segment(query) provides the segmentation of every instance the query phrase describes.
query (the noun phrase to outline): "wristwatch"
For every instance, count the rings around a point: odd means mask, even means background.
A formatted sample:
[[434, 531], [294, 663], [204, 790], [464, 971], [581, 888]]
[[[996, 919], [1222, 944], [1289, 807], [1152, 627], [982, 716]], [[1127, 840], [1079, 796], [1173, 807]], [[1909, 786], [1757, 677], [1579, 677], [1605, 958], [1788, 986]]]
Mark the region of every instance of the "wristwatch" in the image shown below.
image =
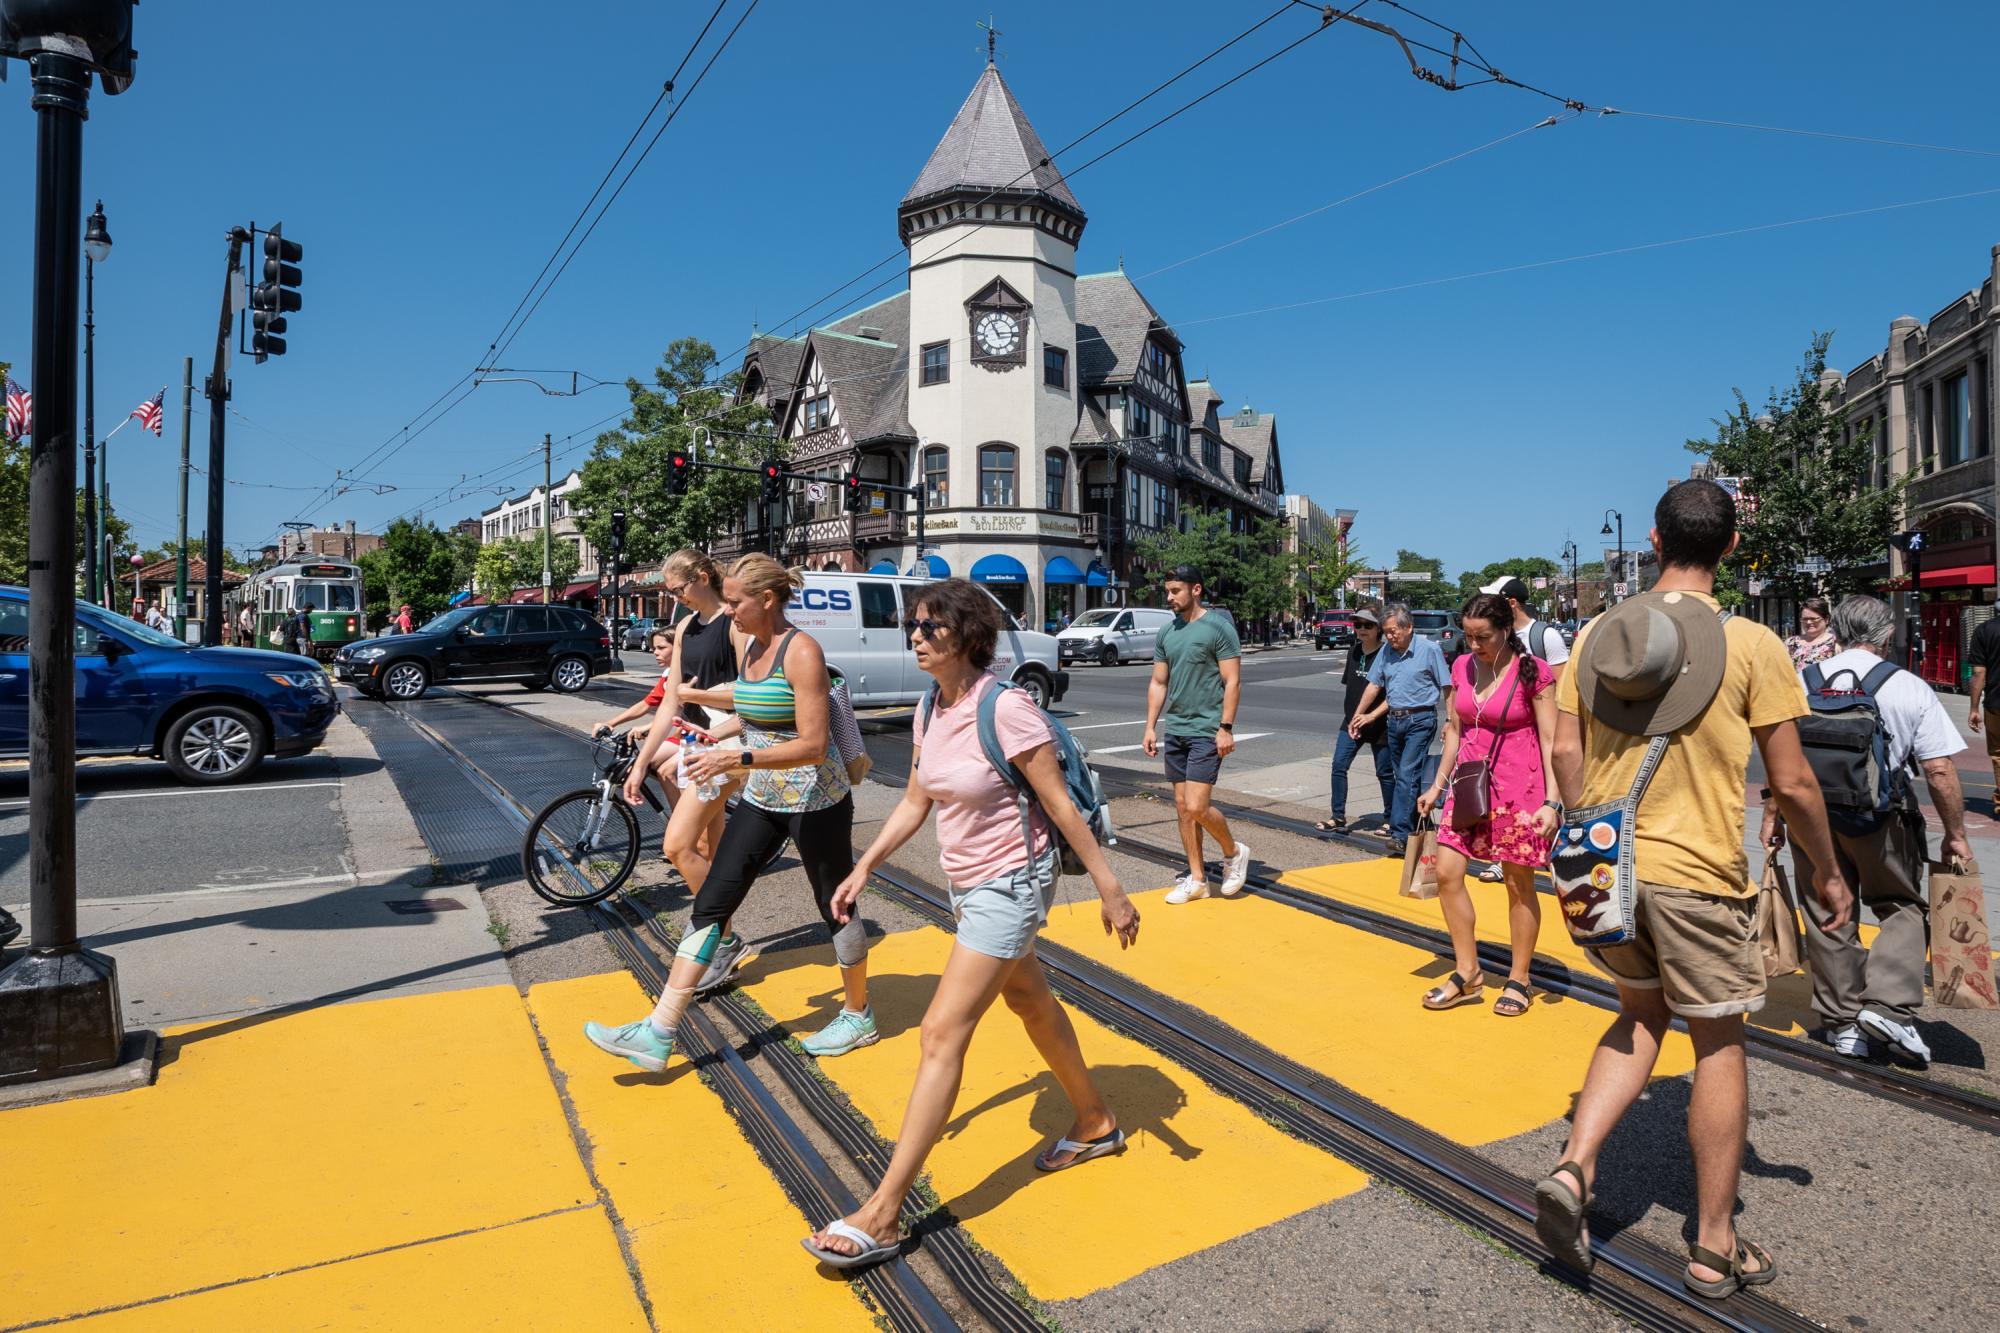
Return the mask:
[[1231, 722], [1220, 722], [1220, 729], [1233, 734], [1234, 724]]
[[740, 752], [740, 767], [747, 768], [751, 767], [752, 763], [752, 750], [745, 749]]

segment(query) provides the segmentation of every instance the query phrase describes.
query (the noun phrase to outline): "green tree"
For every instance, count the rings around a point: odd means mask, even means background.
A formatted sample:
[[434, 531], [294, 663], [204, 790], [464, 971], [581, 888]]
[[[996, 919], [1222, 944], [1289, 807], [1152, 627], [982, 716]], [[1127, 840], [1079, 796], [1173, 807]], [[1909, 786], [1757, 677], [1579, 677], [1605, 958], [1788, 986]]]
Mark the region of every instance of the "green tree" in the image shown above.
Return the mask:
[[[538, 528], [478, 547], [473, 560], [473, 573], [479, 591], [490, 598], [503, 598], [514, 589], [540, 585], [543, 565], [543, 538]], [[579, 552], [571, 542], [559, 539], [550, 544], [550, 565], [553, 587], [559, 588], [571, 580], [580, 566]]]
[[1394, 571], [1398, 573], [1425, 577], [1391, 581], [1388, 586], [1388, 599], [1418, 609], [1456, 609], [1463, 601], [1456, 585], [1445, 580], [1442, 561], [1405, 549], [1398, 549]]
[[[1848, 431], [1848, 415], [1819, 384], [1831, 335], [1816, 333], [1791, 385], [1771, 391], [1763, 412], [1754, 412], [1740, 390], [1712, 440], [1688, 440], [1686, 448], [1705, 459], [1714, 476], [1739, 478], [1738, 526], [1743, 538], [1730, 565], [1735, 575], [1764, 579], [1768, 593], [1799, 597], [1818, 593], [1832, 596], [1868, 590], [1872, 580], [1863, 568], [1881, 561], [1901, 515], [1907, 478], [1879, 487], [1873, 485], [1874, 445], [1869, 430]], [[1829, 571], [1821, 575], [1801, 571], [1799, 565], [1823, 559]]]
[[[26, 439], [13, 439], [0, 434], [0, 583], [25, 584], [27, 577], [28, 526], [31, 447]], [[84, 495], [80, 486], [75, 493], [74, 561], [80, 583], [87, 539], [83, 518]], [[115, 508], [105, 516], [114, 551], [124, 549], [129, 541], [130, 525], [116, 515]], [[8, 372], [8, 363], [0, 362], [0, 376]], [[129, 568], [119, 573], [129, 575]]]
[[1350, 531], [1349, 539], [1345, 544], [1335, 538], [1327, 538], [1317, 542], [1302, 542], [1294, 560], [1299, 581], [1316, 607], [1332, 605], [1338, 601], [1337, 591], [1351, 579], [1369, 568], [1369, 561], [1353, 544]]
[[1172, 529], [1139, 538], [1134, 547], [1138, 562], [1133, 581], [1150, 600], [1159, 600], [1166, 570], [1180, 564], [1190, 564], [1203, 572], [1206, 599], [1229, 609], [1241, 625], [1288, 610], [1292, 595], [1290, 581], [1294, 559], [1284, 550], [1283, 527], [1274, 520], [1260, 520], [1250, 532], [1232, 532], [1228, 514], [1215, 512], [1190, 515], [1186, 531]]
[[1482, 587], [1506, 577], [1519, 577], [1533, 590], [1535, 578], [1547, 578], [1551, 589], [1565, 573], [1557, 562], [1549, 558], [1537, 557], [1518, 557], [1506, 560], [1491, 562], [1478, 571], [1465, 571], [1459, 577], [1459, 593], [1462, 600], [1469, 599]]
[[398, 518], [388, 526], [382, 547], [360, 554], [356, 562], [363, 572], [365, 609], [370, 626], [378, 626], [386, 621], [392, 609], [408, 602], [419, 624], [446, 610], [452, 595], [466, 586], [463, 535], [425, 523]]
[[[156, 561], [175, 559], [180, 549], [180, 543], [172, 538], [141, 551], [142, 556], [149, 564]], [[225, 545], [223, 552], [223, 565], [225, 569], [240, 572], [248, 572], [248, 565]], [[205, 559], [206, 553], [205, 542], [198, 538], [190, 538], [187, 544], [187, 553], [190, 560]]]
[[[584, 534], [608, 558], [610, 514], [620, 508], [628, 515], [625, 559], [653, 562], [682, 547], [705, 548], [740, 519], [761, 485], [758, 475], [699, 466], [710, 462], [752, 466], [783, 452], [768, 414], [760, 404], [734, 401], [741, 374], [733, 371], [716, 381], [709, 377], [716, 358], [711, 344], [691, 336], [671, 342], [649, 386], [634, 378], [626, 383], [632, 409], [618, 430], [600, 434], [570, 498]], [[669, 454], [693, 449], [697, 465], [688, 491], [677, 498], [668, 493]]]

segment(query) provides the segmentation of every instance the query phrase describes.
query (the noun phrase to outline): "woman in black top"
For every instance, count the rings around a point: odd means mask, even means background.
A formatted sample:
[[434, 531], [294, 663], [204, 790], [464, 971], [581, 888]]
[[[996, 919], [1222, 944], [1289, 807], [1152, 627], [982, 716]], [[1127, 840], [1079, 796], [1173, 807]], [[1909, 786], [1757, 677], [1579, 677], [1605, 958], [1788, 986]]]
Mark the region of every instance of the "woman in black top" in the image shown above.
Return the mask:
[[[1348, 771], [1364, 742], [1370, 746], [1386, 812], [1391, 805], [1395, 778], [1393, 753], [1386, 746], [1386, 717], [1378, 718], [1364, 728], [1358, 740], [1348, 735], [1347, 722], [1353, 717], [1367, 686], [1367, 674], [1382, 646], [1382, 634], [1377, 611], [1364, 608], [1352, 614], [1357, 645], [1349, 649], [1342, 679], [1345, 692], [1342, 722], [1336, 734], [1336, 745], [1331, 768], [1331, 819], [1319, 821], [1315, 827], [1324, 832], [1339, 831], [1347, 826]], [[1386, 713], [1386, 702], [1379, 711]]]
[[[684, 548], [669, 558], [665, 566], [666, 591], [692, 613], [677, 624], [675, 653], [655, 722], [626, 783], [626, 799], [636, 805], [642, 800], [639, 790], [661, 744], [666, 740], [676, 715], [720, 737], [735, 736], [740, 725], [728, 708], [729, 692], [749, 642], [723, 610], [720, 569], [704, 552]], [[675, 804], [666, 829], [663, 850], [693, 892], [698, 892], [707, 875], [722, 831], [728, 801], [740, 780], [729, 778], [716, 798], [703, 802], [686, 789]]]

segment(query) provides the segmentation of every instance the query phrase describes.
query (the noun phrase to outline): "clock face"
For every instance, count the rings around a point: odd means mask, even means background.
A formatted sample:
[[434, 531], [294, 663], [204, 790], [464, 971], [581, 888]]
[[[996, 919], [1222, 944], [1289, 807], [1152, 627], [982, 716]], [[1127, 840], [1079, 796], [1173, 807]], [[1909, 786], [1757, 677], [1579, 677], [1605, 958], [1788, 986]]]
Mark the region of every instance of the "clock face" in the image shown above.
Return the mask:
[[1019, 321], [1011, 314], [1000, 311], [989, 311], [978, 318], [975, 324], [974, 336], [980, 350], [989, 357], [1002, 357], [1012, 355], [1020, 345], [1021, 331]]

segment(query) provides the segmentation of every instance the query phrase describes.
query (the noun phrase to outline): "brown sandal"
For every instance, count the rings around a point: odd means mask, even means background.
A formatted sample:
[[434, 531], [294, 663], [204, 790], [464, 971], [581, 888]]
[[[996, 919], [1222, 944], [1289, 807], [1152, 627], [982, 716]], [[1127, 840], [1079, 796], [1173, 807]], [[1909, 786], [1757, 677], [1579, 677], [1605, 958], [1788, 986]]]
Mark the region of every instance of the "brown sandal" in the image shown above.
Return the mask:
[[1532, 1004], [1532, 992], [1525, 984], [1510, 978], [1502, 984], [1502, 992], [1493, 1005], [1494, 1014], [1505, 1017], [1518, 1017], [1524, 1015]]
[[[1777, 1275], [1775, 1260], [1759, 1246], [1738, 1236], [1733, 1256], [1727, 1258], [1698, 1244], [1689, 1245], [1690, 1267], [1683, 1273], [1683, 1283], [1688, 1289], [1708, 1298], [1724, 1299], [1742, 1287], [1760, 1285], [1772, 1281]], [[1721, 1279], [1710, 1281], [1696, 1278], [1691, 1271], [1691, 1263], [1699, 1263], [1724, 1275]], [[1755, 1269], [1745, 1269], [1745, 1261], [1753, 1258], [1761, 1265]]]
[[[1452, 971], [1446, 981], [1426, 992], [1422, 998], [1423, 1007], [1429, 1010], [1440, 1011], [1471, 1003], [1478, 1003], [1483, 999], [1484, 979], [1482, 973], [1474, 973], [1479, 979], [1476, 985], [1470, 983], [1456, 971]], [[1447, 997], [1447, 987], [1455, 988], [1456, 993]]]
[[1590, 1198], [1581, 1167], [1576, 1162], [1566, 1161], [1561, 1163], [1536, 1185], [1536, 1231], [1556, 1260], [1580, 1272], [1589, 1273], [1594, 1263], [1589, 1237], [1587, 1216]]

